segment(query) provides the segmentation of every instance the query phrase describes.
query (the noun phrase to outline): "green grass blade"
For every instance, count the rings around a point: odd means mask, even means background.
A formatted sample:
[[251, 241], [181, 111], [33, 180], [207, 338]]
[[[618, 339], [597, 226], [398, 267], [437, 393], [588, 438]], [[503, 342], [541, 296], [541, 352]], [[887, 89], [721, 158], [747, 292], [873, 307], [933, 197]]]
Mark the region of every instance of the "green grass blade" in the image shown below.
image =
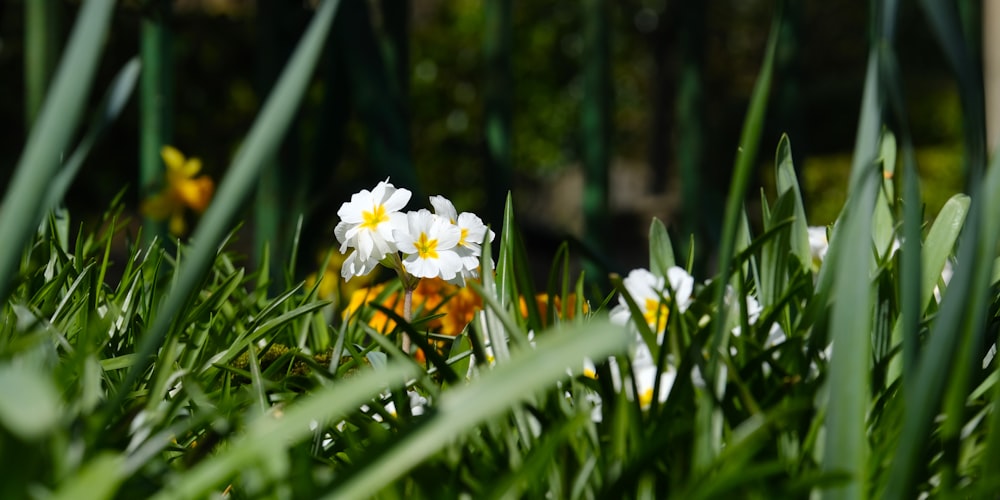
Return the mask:
[[49, 499], [56, 500], [73, 500], [85, 498], [92, 500], [96, 500], [113, 498], [124, 477], [124, 460], [122, 456], [107, 452], [102, 452], [89, 460], [75, 475], [65, 480]]
[[[719, 282], [727, 282], [731, 271], [730, 267], [732, 262], [745, 192], [754, 168], [768, 102], [776, 47], [778, 28], [780, 24], [780, 11], [774, 16], [762, 66], [753, 90], [748, 111], [745, 118], [735, 162], [733, 177], [726, 203], [722, 239], [719, 251]], [[707, 381], [714, 381], [717, 350], [723, 339], [724, 329], [722, 322], [717, 322], [712, 341], [713, 345], [711, 352], [712, 360], [709, 364]], [[722, 306], [724, 297], [725, 287], [718, 287], [714, 299], [715, 304]]]
[[48, 190], [46, 201], [42, 209], [42, 213], [39, 218], [44, 217], [44, 212], [55, 206], [65, 195], [90, 151], [107, 129], [118, 117], [128, 102], [134, 90], [140, 71], [140, 64], [137, 58], [132, 58], [118, 73], [101, 101], [86, 133], [73, 153], [66, 162]]
[[828, 473], [847, 473], [850, 479], [843, 484], [823, 492], [825, 498], [863, 498], [866, 492], [865, 475], [868, 451], [867, 444], [865, 413], [868, 406], [873, 297], [874, 291], [870, 275], [874, 268], [871, 249], [871, 219], [880, 182], [876, 161], [879, 156], [879, 142], [881, 135], [882, 105], [879, 93], [878, 51], [870, 51], [849, 186], [850, 198], [835, 229], [824, 270], [829, 265], [833, 280], [830, 338], [834, 345], [829, 367], [829, 393], [825, 415], [826, 437], [822, 467]]
[[114, 4], [113, 0], [93, 0], [83, 4], [67, 44], [67, 48], [35, 124], [30, 133], [0, 208], [0, 241], [5, 242], [6, 251], [0, 253], [0, 300], [6, 300], [23, 248], [39, 224], [49, 184], [60, 168], [60, 159], [75, 131], [92, 84]]
[[[756, 154], [760, 143], [769, 96], [779, 29], [781, 22], [781, 3], [774, 15], [762, 65], [751, 96], [749, 108], [744, 121], [734, 167], [733, 176], [726, 202], [722, 238], [719, 250], [719, 283], [725, 283], [729, 281], [743, 206], [744, 196], [756, 162]], [[700, 419], [696, 423], [696, 437], [695, 442], [696, 462], [707, 466], [713, 459], [718, 450], [718, 436], [711, 421]], [[713, 334], [710, 340], [709, 361], [706, 367], [705, 379], [707, 387], [716, 387], [719, 352], [724, 340], [726, 331], [724, 321], [715, 321]], [[725, 286], [718, 286], [712, 300], [720, 311], [724, 309]], [[714, 405], [711, 397], [703, 396], [698, 404]], [[710, 415], [710, 411], [703, 414]]]
[[791, 230], [790, 239], [792, 253], [799, 259], [801, 266], [805, 269], [809, 269], [813, 265], [808, 236], [808, 225], [799, 184], [795, 171], [792, 159], [792, 154], [789, 137], [783, 133], [777, 149], [775, 170], [777, 189], [779, 196], [788, 191], [793, 192], [794, 210], [794, 219]]
[[923, 248], [923, 254], [920, 293], [920, 307], [925, 308], [933, 296], [935, 287], [938, 282], [947, 262], [955, 247], [956, 242], [964, 226], [970, 205], [970, 197], [963, 194], [956, 194], [949, 199], [939, 212], [927, 235]]
[[566, 367], [577, 366], [584, 357], [597, 359], [622, 350], [627, 346], [627, 337], [620, 328], [603, 321], [595, 321], [590, 323], [545, 333], [540, 338], [535, 349], [514, 357], [507, 363], [500, 365], [472, 383], [443, 393], [431, 419], [411, 433], [396, 441], [393, 447], [383, 451], [363, 468], [346, 476], [344, 481], [325, 496], [329, 499], [366, 498], [381, 487], [404, 474], [422, 461], [447, 445], [455, 436], [469, 431], [489, 419], [502, 414], [521, 402], [524, 397], [546, 388], [566, 377]]
[[183, 266], [178, 271], [177, 280], [150, 329], [142, 338], [138, 348], [139, 362], [130, 369], [124, 385], [118, 390], [117, 398], [122, 398], [153, 360], [152, 356], [163, 341], [172, 322], [192, 295], [210, 266], [219, 245], [227, 233], [230, 222], [254, 186], [257, 176], [267, 160], [275, 153], [294, 115], [311, 76], [339, 3], [337, 0], [327, 0], [321, 4], [295, 52], [248, 134], [242, 148], [234, 160], [220, 186], [215, 199], [209, 207], [192, 237], [192, 243]]
[[980, 190], [973, 199], [967, 222], [959, 242], [958, 265], [933, 325], [912, 386], [920, 389], [907, 396], [901, 436], [894, 461], [890, 470], [886, 498], [911, 498], [915, 476], [920, 468], [927, 465], [920, 462], [933, 429], [932, 424], [940, 408], [946, 385], [952, 377], [965, 377], [954, 370], [966, 370], [976, 360], [969, 360], [969, 346], [983, 335], [984, 322], [989, 301], [991, 273], [981, 271], [992, 267], [995, 256], [995, 246], [1000, 236], [1000, 226], [986, 214], [1000, 213], [1000, 156], [993, 161]]
[[375, 397], [387, 387], [394, 387], [419, 374], [420, 368], [414, 363], [388, 364], [384, 370], [370, 371], [339, 383], [331, 384], [319, 389], [287, 406], [279, 418], [274, 415], [264, 415], [253, 421], [245, 433], [232, 440], [224, 451], [182, 474], [152, 498], [156, 500], [198, 498], [210, 496], [211, 490], [224, 482], [246, 466], [265, 460], [267, 456], [288, 447], [292, 443], [303, 440], [313, 433], [310, 427], [310, 422], [319, 422], [323, 425], [329, 425], [333, 419], [343, 416]]
[[650, 270], [654, 275], [666, 277], [668, 269], [676, 265], [676, 261], [669, 235], [662, 221], [654, 217], [649, 230], [649, 248]]

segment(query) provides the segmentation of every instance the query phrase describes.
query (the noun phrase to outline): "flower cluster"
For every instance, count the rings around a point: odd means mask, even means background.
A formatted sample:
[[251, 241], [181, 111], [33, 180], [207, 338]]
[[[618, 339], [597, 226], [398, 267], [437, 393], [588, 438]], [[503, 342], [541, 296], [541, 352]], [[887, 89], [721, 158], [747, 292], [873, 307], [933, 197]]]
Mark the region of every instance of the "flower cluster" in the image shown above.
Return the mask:
[[214, 182], [205, 175], [197, 176], [201, 169], [201, 161], [197, 158], [187, 158], [178, 150], [171, 146], [164, 146], [161, 150], [161, 156], [167, 168], [163, 190], [143, 202], [141, 210], [144, 214], [156, 220], [163, 220], [169, 218], [169, 231], [176, 236], [180, 236], [188, 232], [185, 217], [185, 209], [189, 208], [200, 215], [206, 209], [214, 193]]
[[[642, 315], [642, 320], [657, 334], [657, 343], [662, 345], [672, 304], [681, 314], [691, 305], [695, 279], [682, 268], [674, 266], [668, 269], [666, 279], [645, 269], [634, 269], [623, 281], [624, 287]], [[650, 348], [636, 331], [632, 360], [632, 365], [639, 402], [644, 409], [652, 402], [658, 368]], [[619, 303], [610, 312], [610, 319], [617, 324], [634, 326], [632, 312], [624, 296], [619, 296]], [[658, 399], [661, 403], [666, 400], [676, 376], [676, 370], [668, 363], [659, 374], [660, 379]]]
[[[469, 288], [456, 286], [440, 278], [422, 279], [412, 293], [412, 306], [414, 310], [426, 316], [434, 316], [423, 325], [428, 330], [444, 335], [454, 336], [461, 333], [482, 307], [482, 298]], [[402, 290], [393, 290], [383, 283], [355, 291], [350, 297], [350, 301], [343, 312], [344, 318], [348, 318], [356, 314], [364, 306], [371, 303], [377, 303], [403, 316], [403, 303]], [[395, 322], [384, 313], [374, 309], [365, 322], [377, 331], [388, 332], [395, 328]]]
[[396, 187], [387, 180], [378, 183], [371, 191], [366, 189], [354, 194], [349, 202], [343, 203], [337, 213], [341, 220], [334, 230], [342, 253], [354, 249], [342, 265], [342, 276], [346, 279], [369, 274], [379, 263], [399, 272], [406, 289], [416, 288], [417, 278], [440, 278], [453, 284], [464, 284], [466, 279], [477, 277], [482, 251], [481, 244], [492, 242], [495, 235], [476, 214], [465, 212], [459, 214], [451, 202], [442, 196], [429, 197], [434, 213], [426, 209], [402, 212], [412, 195], [409, 190]]

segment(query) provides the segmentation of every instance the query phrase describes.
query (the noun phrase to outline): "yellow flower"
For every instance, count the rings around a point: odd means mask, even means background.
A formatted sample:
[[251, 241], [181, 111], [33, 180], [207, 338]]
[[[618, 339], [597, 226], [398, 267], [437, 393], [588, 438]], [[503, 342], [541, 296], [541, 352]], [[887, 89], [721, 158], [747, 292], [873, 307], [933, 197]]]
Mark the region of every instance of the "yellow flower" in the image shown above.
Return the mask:
[[[411, 295], [411, 310], [416, 320], [423, 316], [442, 315], [422, 324], [421, 329], [443, 335], [456, 336], [462, 332], [482, 307], [482, 298], [469, 287], [459, 287], [440, 278], [423, 278]], [[348, 319], [364, 306], [375, 301], [382, 295], [381, 305], [394, 311], [401, 316], [403, 315], [403, 290], [398, 290], [387, 295], [383, 295], [386, 283], [354, 290], [343, 312], [343, 319]], [[380, 311], [374, 310], [370, 314], [367, 324], [377, 331], [388, 333], [395, 327], [395, 323]], [[424, 355], [419, 349], [414, 356], [419, 361], [423, 361]], [[445, 342], [432, 340], [431, 343], [439, 347], [443, 346]]]
[[[385, 288], [385, 283], [370, 287], [362, 288], [353, 292], [350, 297], [350, 301], [343, 311], [343, 318], [348, 318], [357, 312], [364, 306], [375, 301], [383, 292]], [[372, 310], [370, 319], [366, 322], [377, 331], [385, 333], [392, 331], [395, 327], [395, 322], [388, 317], [385, 313], [377, 310]], [[397, 292], [384, 297], [382, 301], [381, 305], [402, 315], [403, 303], [401, 295]]]
[[141, 208], [144, 214], [156, 220], [170, 219], [169, 228], [171, 233], [178, 236], [185, 234], [187, 230], [184, 213], [186, 207], [200, 214], [207, 208], [214, 191], [214, 182], [205, 175], [195, 177], [201, 169], [201, 161], [197, 158], [186, 159], [183, 154], [172, 146], [164, 146], [161, 150], [161, 155], [167, 168], [164, 186], [160, 192], [144, 201]]

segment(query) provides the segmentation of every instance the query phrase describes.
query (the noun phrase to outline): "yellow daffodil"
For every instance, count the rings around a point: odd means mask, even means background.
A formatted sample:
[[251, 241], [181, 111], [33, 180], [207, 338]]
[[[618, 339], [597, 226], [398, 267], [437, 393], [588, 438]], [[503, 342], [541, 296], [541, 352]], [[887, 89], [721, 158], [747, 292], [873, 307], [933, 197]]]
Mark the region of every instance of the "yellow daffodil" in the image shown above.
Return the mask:
[[144, 201], [141, 208], [144, 214], [156, 220], [163, 220], [169, 218], [169, 229], [172, 234], [179, 236], [186, 233], [185, 209], [189, 208], [200, 215], [206, 209], [214, 193], [214, 182], [206, 175], [197, 176], [201, 168], [201, 161], [197, 158], [187, 158], [178, 150], [171, 146], [164, 146], [160, 152], [167, 169], [163, 189], [157, 194]]

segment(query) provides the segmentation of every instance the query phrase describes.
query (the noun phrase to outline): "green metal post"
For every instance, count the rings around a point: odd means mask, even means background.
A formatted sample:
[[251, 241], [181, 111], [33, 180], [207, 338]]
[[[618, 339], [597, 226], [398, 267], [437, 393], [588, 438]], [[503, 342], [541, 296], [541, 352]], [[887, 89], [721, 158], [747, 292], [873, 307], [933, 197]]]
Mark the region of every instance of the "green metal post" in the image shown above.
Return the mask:
[[[146, 14], [141, 22], [140, 35], [140, 46], [141, 70], [139, 96], [140, 104], [140, 118], [139, 179], [140, 199], [147, 199], [155, 193], [163, 178], [164, 166], [160, 153], [163, 146], [170, 143], [172, 126], [172, 48], [168, 26], [171, 4], [170, 0], [148, 0]], [[166, 224], [162, 221], [157, 221], [146, 217], [143, 221], [144, 226], [143, 237], [147, 243], [155, 237], [161, 238], [166, 235]]]
[[486, 64], [486, 77], [484, 83], [486, 166], [485, 172], [487, 203], [486, 218], [495, 227], [502, 225], [505, 202], [511, 184], [512, 172], [512, 105], [511, 38], [512, 34], [511, 19], [511, 0], [486, 0], [484, 7], [484, 17], [485, 25], [483, 47]]
[[[608, 247], [605, 243], [608, 233], [608, 192], [611, 126], [611, 69], [610, 65], [609, 4], [606, 0], [584, 0], [584, 50], [582, 120], [581, 150], [585, 174], [583, 201], [585, 224], [584, 243], [598, 256], [606, 256]], [[595, 260], [591, 259], [584, 263], [587, 274], [598, 283], [606, 281], [606, 270], [600, 269]]]
[[704, 234], [706, 221], [705, 215], [708, 209], [701, 179], [704, 163], [704, 88], [702, 63], [704, 42], [705, 8], [702, 2], [682, 2], [678, 5], [679, 73], [676, 103], [677, 162], [680, 175], [683, 209], [681, 248], [685, 249], [684, 253], [690, 253], [690, 236], [694, 236], [696, 246]]
[[[288, 285], [282, 277], [290, 262], [294, 229], [299, 217], [303, 217], [306, 209], [306, 195], [300, 191], [310, 184], [311, 179], [301, 166], [300, 120], [297, 116], [291, 123], [280, 148], [276, 155], [268, 160], [259, 177], [254, 205], [254, 243], [253, 252], [255, 263], [262, 264], [265, 246], [270, 256], [268, 273], [271, 278], [271, 290], [276, 292]], [[256, 15], [260, 56], [258, 68], [258, 90], [261, 96], [268, 95], [294, 48], [305, 20], [304, 12], [300, 4], [278, 0], [259, 0]]]
[[25, 2], [25, 121], [26, 129], [30, 129], [43, 102], [48, 85], [56, 66], [59, 48], [59, 16], [57, 0], [30, 0]]

